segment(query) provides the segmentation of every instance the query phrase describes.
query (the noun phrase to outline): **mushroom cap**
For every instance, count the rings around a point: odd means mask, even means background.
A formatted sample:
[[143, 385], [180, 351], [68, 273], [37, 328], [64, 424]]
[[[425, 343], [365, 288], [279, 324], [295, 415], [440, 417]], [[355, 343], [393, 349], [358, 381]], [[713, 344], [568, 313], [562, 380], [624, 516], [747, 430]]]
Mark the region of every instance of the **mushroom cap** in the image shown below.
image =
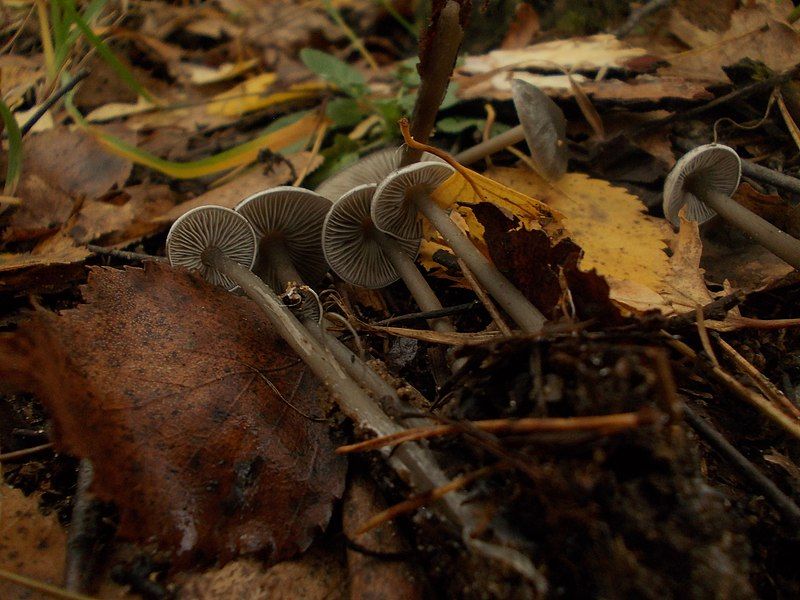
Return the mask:
[[[402, 146], [398, 148], [391, 148], [380, 150], [368, 155], [324, 181], [317, 187], [316, 192], [332, 201], [336, 200], [355, 187], [366, 184], [378, 184], [393, 171], [398, 168], [402, 155]], [[441, 159], [427, 152], [423, 152], [422, 160], [442, 161]]]
[[[323, 228], [323, 249], [330, 268], [342, 279], [351, 284], [372, 289], [384, 287], [396, 281], [399, 276], [391, 262], [384, 252], [379, 243], [369, 231], [374, 230], [370, 215], [370, 205], [377, 186], [373, 184], [359, 186], [351, 190], [336, 201], [326, 217]], [[397, 240], [400, 249], [414, 259], [418, 253], [420, 240]]]
[[532, 161], [539, 175], [550, 181], [558, 179], [567, 171], [568, 151], [566, 135], [566, 120], [562, 111], [550, 97], [533, 84], [519, 79], [513, 79], [511, 85], [514, 105], [524, 132]]
[[401, 240], [419, 240], [422, 236], [422, 227], [417, 210], [413, 203], [406, 200], [406, 193], [411, 190], [431, 192], [447, 180], [455, 171], [451, 166], [443, 162], [423, 161], [398, 169], [385, 178], [377, 188], [371, 205], [371, 215], [376, 227], [383, 232]]
[[208, 205], [195, 208], [180, 216], [171, 226], [166, 241], [166, 252], [171, 265], [198, 270], [207, 281], [223, 287], [230, 291], [236, 288], [238, 284], [202, 262], [202, 254], [205, 250], [215, 247], [222, 251], [225, 256], [251, 270], [256, 258], [257, 239], [255, 232], [246, 219], [231, 209], [219, 206]]
[[286, 282], [280, 281], [266, 254], [270, 249], [261, 242], [273, 239], [282, 241], [292, 263], [306, 284], [314, 286], [322, 280], [327, 269], [321, 243], [322, 225], [326, 215], [331, 206], [330, 200], [306, 189], [287, 186], [280, 186], [251, 195], [236, 206], [235, 211], [245, 217], [253, 227], [259, 240], [259, 252], [254, 271], [276, 291], [282, 290]]
[[738, 187], [741, 175], [741, 160], [733, 148], [720, 144], [706, 144], [693, 149], [678, 160], [665, 180], [663, 195], [663, 208], [666, 218], [676, 226], [680, 226], [679, 211], [686, 204], [686, 217], [690, 220], [702, 223], [713, 217], [716, 213], [695, 196], [690, 190], [692, 185], [702, 185], [703, 188], [713, 190], [728, 196], [732, 195]]

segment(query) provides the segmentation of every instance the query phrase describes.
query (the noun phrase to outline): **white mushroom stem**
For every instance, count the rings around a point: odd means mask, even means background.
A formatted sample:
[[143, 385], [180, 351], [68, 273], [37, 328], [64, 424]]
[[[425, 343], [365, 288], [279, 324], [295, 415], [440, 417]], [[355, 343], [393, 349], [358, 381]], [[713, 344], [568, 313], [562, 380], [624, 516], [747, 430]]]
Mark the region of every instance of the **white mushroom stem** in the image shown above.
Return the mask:
[[713, 210], [726, 221], [737, 227], [748, 236], [796, 269], [800, 269], [800, 240], [796, 239], [749, 210], [725, 194], [695, 186], [687, 186], [695, 196]]
[[524, 131], [522, 125], [518, 125], [496, 136], [490, 138], [463, 151], [455, 156], [456, 161], [464, 165], [469, 165], [498, 152], [507, 147], [525, 140]]
[[[372, 234], [408, 288], [420, 309], [425, 312], [441, 310], [443, 306], [428, 283], [417, 268], [414, 262], [398, 245], [393, 239], [372, 227]], [[450, 318], [428, 319], [429, 326], [434, 330], [441, 333], [451, 333], [456, 331]]]
[[[235, 282], [260, 308], [278, 333], [329, 389], [343, 413], [361, 429], [377, 436], [384, 436], [403, 431], [352, 378], [348, 376], [330, 352], [308, 332], [271, 289], [259, 277], [229, 258], [219, 248], [209, 248], [203, 252], [202, 259], [204, 263]], [[401, 446], [392, 455], [386, 454], [393, 467], [418, 492], [424, 492], [444, 485], [450, 481], [442, 471], [429, 451], [414, 443], [407, 443]], [[449, 520], [458, 526], [465, 539], [476, 524], [462, 493], [456, 492], [444, 496], [440, 504]]]
[[[327, 348], [353, 381], [357, 382], [380, 402], [383, 407], [397, 414], [410, 413], [412, 408], [400, 399], [395, 389], [387, 383], [357, 355], [338, 339], [313, 319], [300, 316], [301, 323], [316, 340]], [[284, 244], [275, 238], [261, 244], [262, 253], [261, 261], [268, 262], [277, 277], [284, 285], [290, 282], [302, 284], [302, 279], [295, 267]], [[419, 426], [431, 423], [426, 419], [409, 419], [409, 426]]]
[[427, 193], [411, 193], [409, 198], [440, 234], [458, 257], [464, 261], [477, 279], [524, 332], [529, 333], [538, 333], [542, 328], [546, 320], [544, 316], [484, 255], [480, 253], [444, 210], [434, 203]]

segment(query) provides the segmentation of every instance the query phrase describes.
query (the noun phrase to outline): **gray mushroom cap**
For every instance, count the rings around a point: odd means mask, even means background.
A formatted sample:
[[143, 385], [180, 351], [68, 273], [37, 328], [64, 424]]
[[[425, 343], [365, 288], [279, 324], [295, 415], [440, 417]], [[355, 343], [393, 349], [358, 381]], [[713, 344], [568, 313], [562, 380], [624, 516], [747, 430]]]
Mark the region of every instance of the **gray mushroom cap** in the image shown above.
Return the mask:
[[455, 171], [452, 167], [443, 162], [424, 161], [413, 164], [395, 171], [385, 178], [377, 188], [372, 202], [371, 213], [375, 225], [379, 230], [400, 240], [419, 240], [422, 235], [422, 228], [417, 209], [407, 197], [407, 192], [416, 192], [431, 193], [452, 175]]
[[219, 248], [226, 256], [250, 270], [255, 262], [257, 241], [255, 232], [246, 219], [231, 209], [219, 206], [201, 206], [188, 211], [177, 219], [170, 228], [166, 241], [166, 252], [171, 265], [175, 267], [184, 267], [198, 271], [208, 281], [232, 291], [237, 287], [235, 283], [202, 261], [202, 253], [211, 248]]
[[[371, 220], [370, 205], [377, 186], [374, 183], [355, 187], [336, 201], [326, 217], [323, 228], [323, 249], [330, 268], [342, 279], [351, 284], [372, 289], [384, 287], [399, 279], [399, 275], [372, 232], [377, 233]], [[397, 241], [398, 246], [413, 259], [417, 256], [420, 240]]]
[[720, 144], [707, 144], [693, 149], [678, 160], [666, 179], [663, 194], [663, 208], [666, 218], [676, 226], [680, 225], [679, 210], [686, 205], [686, 218], [702, 223], [715, 216], [716, 212], [704, 204], [691, 190], [700, 187], [731, 196], [738, 187], [741, 175], [741, 160], [733, 148]]
[[254, 271], [276, 291], [282, 290], [285, 283], [280, 281], [267, 256], [270, 241], [282, 242], [294, 267], [307, 285], [316, 286], [322, 279], [327, 269], [321, 242], [323, 221], [332, 203], [326, 198], [306, 189], [287, 186], [281, 186], [251, 195], [236, 206], [236, 212], [244, 216], [253, 227], [259, 240], [259, 251]]
[[566, 135], [566, 120], [562, 111], [549, 96], [534, 85], [515, 78], [511, 84], [514, 105], [524, 132], [532, 161], [538, 174], [549, 181], [559, 179], [566, 171], [568, 160], [568, 151]]
[[[324, 181], [317, 187], [316, 192], [332, 201], [336, 200], [357, 186], [368, 184], [378, 184], [399, 166], [402, 155], [402, 146], [398, 148], [390, 148], [378, 151], [368, 155]], [[423, 152], [422, 161], [441, 161], [441, 159], [427, 152]]]

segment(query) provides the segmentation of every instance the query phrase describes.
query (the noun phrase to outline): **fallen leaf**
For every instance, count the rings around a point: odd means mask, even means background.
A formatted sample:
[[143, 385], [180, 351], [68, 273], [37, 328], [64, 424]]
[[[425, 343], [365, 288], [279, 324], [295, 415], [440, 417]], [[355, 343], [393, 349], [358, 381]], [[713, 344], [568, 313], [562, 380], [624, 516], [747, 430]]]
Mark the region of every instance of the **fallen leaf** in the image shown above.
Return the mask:
[[[130, 174], [132, 167], [132, 161], [108, 153], [92, 137], [81, 131], [72, 131], [64, 127], [61, 127], [26, 137], [23, 144], [26, 174], [36, 174], [50, 186], [62, 190], [74, 198], [81, 197], [92, 199], [99, 197], [114, 186], [122, 187]], [[130, 142], [134, 141], [134, 135], [123, 126], [103, 126], [103, 131]]]
[[[59, 524], [55, 512], [45, 516], [38, 509], [39, 499], [37, 495], [26, 496], [19, 490], [3, 485], [0, 488], [0, 565], [11, 572], [53, 585], [61, 585], [62, 581], [66, 547], [66, 533]], [[41, 597], [40, 593], [0, 579], [0, 596], [5, 600], [33, 600]]]
[[681, 216], [680, 228], [672, 246], [673, 254], [670, 261], [670, 271], [664, 280], [665, 286], [663, 295], [677, 312], [686, 312], [704, 306], [714, 300], [707, 287], [700, 264], [703, 249], [703, 245], [700, 238], [698, 222], [688, 221]]
[[245, 81], [225, 92], [213, 97], [206, 107], [208, 114], [229, 117], [237, 117], [247, 113], [284, 103], [316, 97], [329, 88], [325, 83], [313, 82], [294, 84], [283, 90], [267, 93], [277, 79], [276, 73], [263, 73]]
[[[172, 222], [187, 211], [200, 206], [211, 204], [233, 208], [240, 202], [252, 194], [267, 189], [290, 183], [295, 175], [287, 162], [283, 161], [277, 161], [268, 169], [260, 165], [246, 174], [238, 176], [231, 181], [207, 192], [193, 199], [177, 205], [165, 213], [154, 218], [154, 222], [161, 223]], [[307, 152], [301, 152], [285, 158], [297, 171], [310, 160], [311, 164], [309, 172], [321, 164], [322, 158], [318, 155], [314, 156]]]
[[73, 201], [71, 197], [61, 190], [50, 185], [37, 174], [23, 173], [15, 195], [21, 199], [21, 204], [11, 216], [3, 235], [3, 241], [10, 242], [29, 240], [39, 238], [49, 234], [60, 228], [67, 220], [72, 213]]
[[663, 221], [649, 216], [640, 200], [623, 189], [612, 185], [606, 181], [592, 178], [580, 173], [569, 173], [556, 182], [548, 183], [528, 168], [494, 168], [487, 175], [520, 192], [538, 199], [563, 215], [563, 226], [568, 230], [570, 238], [583, 249], [584, 255], [579, 264], [583, 271], [595, 270], [611, 282], [613, 299], [614, 281], [635, 281], [655, 290], [659, 290], [670, 267], [664, 240], [670, 235], [664, 228]]
[[253, 560], [240, 559], [225, 566], [193, 577], [182, 586], [177, 595], [178, 600], [213, 600], [241, 598], [251, 600], [293, 600], [299, 598], [306, 600], [344, 600], [351, 597], [347, 594], [347, 574], [339, 553], [333, 548], [315, 545], [300, 557], [267, 567]]
[[54, 420], [54, 442], [61, 450], [92, 461], [96, 472], [92, 490], [99, 498], [116, 502], [120, 512], [119, 536], [140, 541], [153, 540], [175, 553], [176, 565], [188, 565], [199, 559], [228, 561], [240, 554], [261, 552], [275, 562], [308, 548], [315, 531], [329, 522], [333, 500], [342, 494], [345, 463], [335, 455], [326, 424], [309, 420], [306, 415], [322, 415], [325, 391], [281, 339], [277, 338], [254, 303], [210, 285], [196, 276], [150, 262], [144, 270], [93, 268], [83, 292], [86, 303], [59, 316], [42, 312], [14, 333], [0, 337], [0, 371], [5, 381], [35, 392]]
[[72, 239], [60, 232], [43, 240], [29, 253], [0, 253], [0, 292], [10, 292], [15, 293], [23, 290], [27, 293], [40, 293], [46, 291], [57, 291], [65, 288], [83, 274], [83, 262], [90, 252], [85, 248], [77, 247]]
[[541, 25], [539, 16], [535, 9], [528, 3], [518, 3], [515, 9], [515, 13], [508, 30], [501, 43], [500, 48], [506, 50], [513, 50], [526, 47], [540, 31]]
[[182, 63], [181, 68], [190, 83], [196, 85], [207, 85], [230, 80], [242, 75], [258, 65], [256, 58], [235, 63], [225, 63], [216, 67], [211, 67], [188, 63]]

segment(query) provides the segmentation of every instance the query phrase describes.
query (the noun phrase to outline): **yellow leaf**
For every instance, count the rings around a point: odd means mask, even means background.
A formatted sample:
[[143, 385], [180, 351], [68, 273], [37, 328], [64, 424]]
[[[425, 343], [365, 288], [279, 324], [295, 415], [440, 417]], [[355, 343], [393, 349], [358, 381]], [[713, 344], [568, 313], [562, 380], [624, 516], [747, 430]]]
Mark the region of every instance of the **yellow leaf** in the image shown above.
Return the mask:
[[316, 97], [322, 92], [329, 88], [326, 84], [319, 82], [301, 83], [290, 86], [288, 90], [267, 94], [267, 90], [273, 85], [277, 77], [275, 73], [264, 73], [248, 80], [214, 97], [207, 107], [207, 112], [212, 115], [229, 116], [237, 116], [286, 102]]
[[621, 188], [613, 186], [605, 181], [591, 178], [584, 174], [569, 173], [556, 182], [548, 183], [528, 169], [496, 168], [489, 175], [519, 191], [535, 196], [564, 215], [564, 224], [573, 240], [585, 251], [580, 266], [583, 271], [594, 269], [609, 280], [614, 298], [614, 280], [633, 282], [660, 293], [670, 269], [664, 238], [668, 235], [661, 220], [648, 216], [641, 201]]

